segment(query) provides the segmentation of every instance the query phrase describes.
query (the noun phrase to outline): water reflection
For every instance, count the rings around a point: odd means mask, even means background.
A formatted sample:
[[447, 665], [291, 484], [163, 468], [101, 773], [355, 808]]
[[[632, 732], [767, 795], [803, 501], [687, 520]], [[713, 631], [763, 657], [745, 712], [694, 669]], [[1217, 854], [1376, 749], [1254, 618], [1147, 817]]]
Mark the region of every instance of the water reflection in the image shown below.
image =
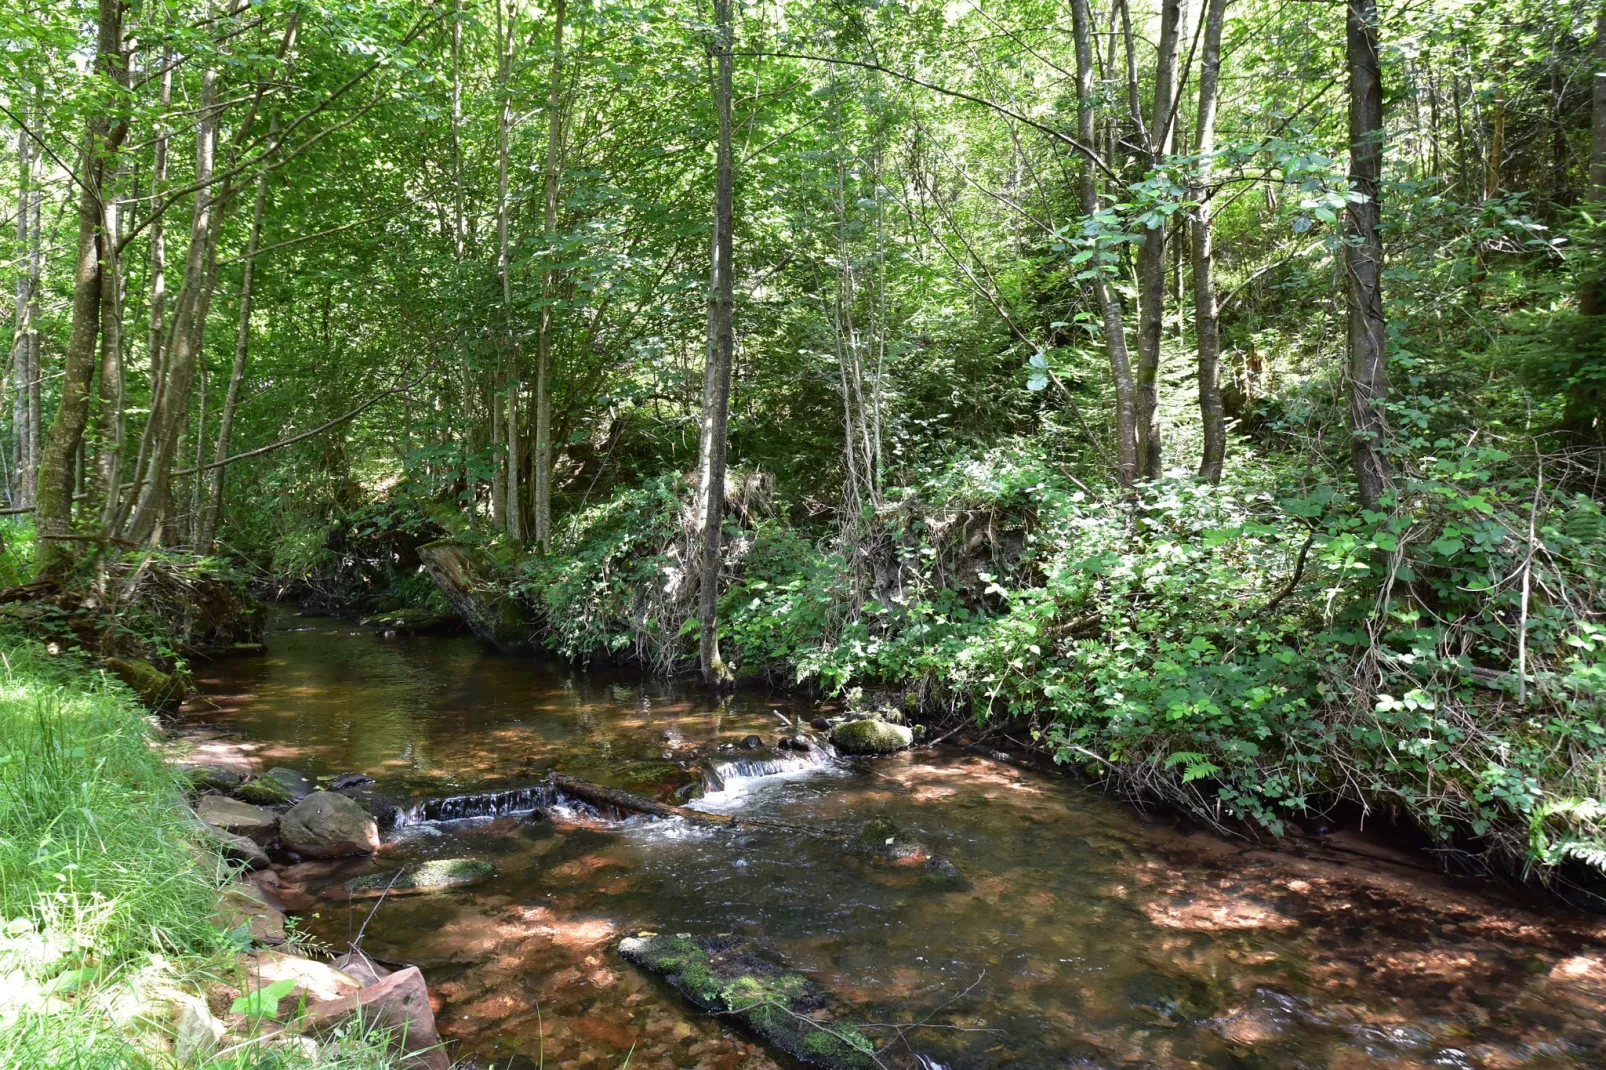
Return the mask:
[[[320, 865], [290, 874], [329, 896], [306, 924], [325, 940], [342, 945], [372, 909], [372, 901], [339, 902], [340, 884], [351, 876], [415, 858], [480, 857], [495, 863], [497, 876], [467, 893], [387, 900], [368, 928], [366, 948], [380, 957], [420, 963], [440, 999], [443, 1031], [485, 1059], [542, 1058], [551, 1066], [771, 1066], [768, 1055], [718, 1022], [688, 1014], [670, 993], [628, 967], [610, 950], [619, 935], [641, 929], [736, 934], [762, 942], [817, 979], [889, 1043], [887, 1065], [914, 1065], [916, 1053], [951, 1067], [1591, 1067], [1606, 1064], [1606, 945], [1592, 923], [1492, 911], [1474, 899], [1354, 879], [1344, 869], [1184, 838], [1061, 779], [971, 756], [930, 752], [817, 770], [720, 751], [755, 733], [773, 744], [783, 722], [813, 713], [789, 701], [744, 694], [718, 706], [692, 691], [483, 655], [472, 642], [436, 638], [382, 640], [337, 621], [282, 620], [269, 638], [271, 657], [213, 665], [196, 717], [228, 722], [267, 746], [269, 761], [377, 777], [376, 789], [408, 798], [527, 788], [551, 768], [658, 797], [680, 797], [701, 784], [708, 761], [784, 775], [746, 782], [707, 805], [794, 825], [840, 830], [838, 838], [767, 829], [710, 830], [676, 821], [611, 823], [500, 812], [469, 821], [424, 821], [401, 829], [377, 861]], [[850, 851], [844, 847], [872, 818], [888, 817], [922, 853], [909, 859]], [[957, 879], [935, 879], [921, 859], [949, 859]]]

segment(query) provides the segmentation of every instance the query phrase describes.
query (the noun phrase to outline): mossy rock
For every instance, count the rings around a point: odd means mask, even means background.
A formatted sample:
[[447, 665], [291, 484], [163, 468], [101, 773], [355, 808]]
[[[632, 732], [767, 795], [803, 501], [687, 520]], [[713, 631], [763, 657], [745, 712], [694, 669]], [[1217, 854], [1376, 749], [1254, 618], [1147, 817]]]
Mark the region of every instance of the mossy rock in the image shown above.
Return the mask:
[[197, 791], [205, 791], [232, 792], [242, 785], [241, 775], [230, 770], [212, 766], [194, 766], [186, 768], [183, 772], [193, 789]]
[[263, 776], [236, 786], [231, 792], [235, 797], [252, 804], [267, 807], [291, 804], [294, 800], [290, 791], [285, 785]]
[[817, 1015], [829, 1004], [825, 994], [815, 982], [774, 962], [737, 937], [703, 937], [645, 933], [622, 940], [618, 948], [624, 959], [662, 978], [700, 1010], [733, 1020], [803, 1064], [834, 1070], [870, 1070], [877, 1066], [874, 1044], [855, 1027], [839, 1024], [843, 1014]]
[[913, 741], [913, 731], [907, 727], [873, 719], [850, 720], [837, 726], [831, 731], [830, 740], [840, 752], [851, 755], [875, 755], [892, 753], [909, 747]]
[[855, 854], [898, 860], [923, 857], [929, 853], [922, 843], [907, 838], [890, 818], [879, 816], [867, 822], [847, 847]]
[[490, 878], [494, 873], [494, 866], [486, 860], [461, 858], [433, 860], [406, 867], [399, 871], [366, 875], [347, 882], [346, 889], [354, 899], [386, 895], [400, 895], [448, 891], [476, 885]]
[[127, 685], [147, 708], [160, 711], [174, 711], [188, 695], [187, 681], [181, 674], [163, 672], [147, 661], [112, 657], [105, 659], [105, 667]]

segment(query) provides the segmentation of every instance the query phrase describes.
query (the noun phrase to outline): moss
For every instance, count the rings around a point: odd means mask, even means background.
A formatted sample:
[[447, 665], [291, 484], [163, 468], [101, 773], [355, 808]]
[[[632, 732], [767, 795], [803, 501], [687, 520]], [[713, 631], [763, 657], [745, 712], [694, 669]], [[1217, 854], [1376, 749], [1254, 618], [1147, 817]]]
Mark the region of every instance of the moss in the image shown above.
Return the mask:
[[645, 934], [622, 941], [618, 948], [625, 959], [661, 977], [701, 1010], [733, 1018], [755, 1034], [801, 1062], [831, 1070], [868, 1070], [876, 1065], [870, 1054], [875, 1047], [856, 1030], [832, 1025], [827, 1033], [810, 1015], [826, 1006], [825, 994], [807, 978], [761, 957], [735, 937], [696, 938], [686, 935]]
[[271, 806], [287, 804], [294, 800], [289, 789], [275, 780], [264, 778], [257, 778], [240, 785], [231, 792], [241, 800], [260, 806]]
[[833, 729], [830, 738], [837, 749], [847, 754], [858, 755], [887, 754], [906, 748], [912, 744], [913, 734], [909, 728], [873, 719], [863, 719], [844, 722]]
[[391, 894], [414, 892], [442, 891], [466, 887], [480, 883], [492, 876], [495, 868], [488, 860], [460, 858], [432, 860], [397, 871], [363, 876], [347, 882], [347, 890], [354, 895], [375, 894], [383, 893], [388, 889]]
[[149, 662], [139, 659], [113, 658], [105, 659], [106, 668], [127, 685], [147, 708], [165, 711], [175, 709], [187, 695], [187, 687], [183, 677], [178, 674], [164, 673]]

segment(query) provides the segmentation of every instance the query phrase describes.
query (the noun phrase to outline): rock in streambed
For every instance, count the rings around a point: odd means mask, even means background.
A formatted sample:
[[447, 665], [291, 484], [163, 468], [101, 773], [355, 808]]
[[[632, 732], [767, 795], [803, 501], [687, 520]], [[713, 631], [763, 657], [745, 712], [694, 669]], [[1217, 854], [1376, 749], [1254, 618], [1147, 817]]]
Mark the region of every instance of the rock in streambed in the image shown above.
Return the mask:
[[843, 722], [831, 730], [830, 740], [839, 752], [850, 755], [875, 755], [892, 753], [907, 748], [913, 743], [914, 733], [910, 728], [871, 718]]
[[842, 1014], [834, 1013], [823, 990], [811, 980], [772, 961], [739, 938], [644, 933], [621, 940], [618, 950], [627, 961], [663, 979], [700, 1010], [732, 1019], [800, 1062], [829, 1070], [870, 1070], [878, 1065], [873, 1043], [853, 1026], [841, 1024]]
[[347, 882], [346, 889], [353, 898], [377, 897], [385, 894], [398, 895], [446, 891], [468, 887], [482, 882], [494, 874], [494, 866], [486, 860], [461, 858], [433, 860], [406, 867], [398, 871], [366, 875]]
[[353, 800], [331, 792], [315, 791], [286, 812], [280, 822], [280, 837], [285, 847], [306, 858], [334, 858], [352, 855], [371, 854], [380, 846], [376, 820]]

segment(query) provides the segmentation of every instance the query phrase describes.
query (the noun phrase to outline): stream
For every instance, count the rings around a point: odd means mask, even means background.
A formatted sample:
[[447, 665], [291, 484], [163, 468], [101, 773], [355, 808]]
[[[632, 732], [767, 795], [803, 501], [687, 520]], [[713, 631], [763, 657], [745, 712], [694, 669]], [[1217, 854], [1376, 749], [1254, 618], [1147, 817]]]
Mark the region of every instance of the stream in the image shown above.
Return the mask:
[[[930, 748], [879, 759], [808, 759], [740, 748], [750, 734], [773, 746], [789, 718], [806, 725], [819, 709], [793, 698], [743, 691], [719, 705], [696, 689], [540, 661], [489, 656], [469, 638], [382, 638], [351, 622], [278, 613], [269, 630], [266, 655], [198, 666], [201, 692], [184, 716], [238, 731], [264, 763], [325, 775], [356, 771], [376, 778], [375, 790], [405, 803], [514, 791], [498, 800], [414, 806], [375, 859], [300, 866], [309, 887], [337, 890], [300, 919], [302, 928], [338, 950], [365, 924], [363, 947], [377, 957], [420, 965], [436, 997], [440, 1031], [481, 1066], [768, 1068], [788, 1061], [725, 1023], [698, 1013], [617, 956], [616, 941], [638, 931], [735, 934], [765, 947], [824, 986], [879, 1041], [886, 1067], [1534, 1068], [1606, 1066], [1606, 926], [1589, 917], [1506, 908], [1446, 881], [1385, 866], [1243, 849], [1206, 834], [1180, 832], [1072, 780], [954, 749]], [[556, 770], [665, 801], [694, 796], [713, 767], [698, 808], [843, 831], [841, 838], [641, 819], [613, 823], [560, 812], [532, 820], [515, 794]], [[337, 898], [341, 881], [419, 859], [465, 857], [492, 861], [496, 876], [468, 890], [375, 902]], [[958, 869], [960, 880], [930, 881], [927, 869], [847, 852], [843, 845], [871, 818], [886, 818]]]

